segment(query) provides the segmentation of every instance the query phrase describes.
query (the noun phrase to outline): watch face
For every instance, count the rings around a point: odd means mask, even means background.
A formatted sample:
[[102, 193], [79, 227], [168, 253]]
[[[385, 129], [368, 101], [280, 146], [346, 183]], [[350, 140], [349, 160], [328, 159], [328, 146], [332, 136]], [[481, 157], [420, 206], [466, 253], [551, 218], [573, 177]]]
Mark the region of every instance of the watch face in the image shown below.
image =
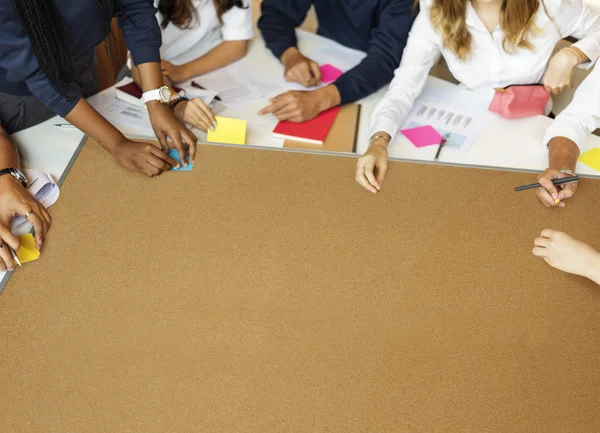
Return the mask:
[[169, 102], [171, 97], [171, 91], [165, 86], [164, 86], [159, 89], [159, 91], [160, 97], [163, 102]]

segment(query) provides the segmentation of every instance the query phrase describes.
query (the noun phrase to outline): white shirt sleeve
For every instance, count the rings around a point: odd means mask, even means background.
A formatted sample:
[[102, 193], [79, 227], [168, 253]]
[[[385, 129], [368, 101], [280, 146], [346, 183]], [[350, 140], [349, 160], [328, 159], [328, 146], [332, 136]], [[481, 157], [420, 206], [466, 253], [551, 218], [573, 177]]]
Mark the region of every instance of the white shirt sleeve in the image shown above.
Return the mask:
[[564, 137], [569, 139], [576, 143], [582, 151], [586, 151], [585, 147], [588, 135], [598, 128], [600, 128], [600, 67], [596, 67], [579, 86], [575, 93], [572, 101], [556, 118], [546, 132], [543, 143], [547, 145], [552, 138], [559, 137]]
[[254, 30], [252, 20], [252, 8], [251, 5], [244, 8], [234, 7], [222, 15], [222, 21], [223, 23], [222, 30], [223, 41], [246, 40], [251, 40], [254, 34]]
[[440, 53], [442, 44], [441, 36], [436, 32], [431, 24], [429, 16], [429, 4], [431, 0], [420, 0], [420, 12], [415, 21], [409, 35], [399, 68], [396, 69], [394, 78], [390, 84], [388, 91], [376, 107], [371, 118], [371, 135], [380, 131], [388, 133], [393, 139], [407, 114], [411, 109], [415, 100], [422, 91], [429, 73]]
[[561, 6], [555, 19], [558, 19], [558, 25], [563, 37], [571, 36], [581, 39], [572, 46], [579, 48], [592, 61], [581, 65], [579, 67], [587, 68], [591, 67], [596, 60], [600, 57], [600, 14], [588, 7], [583, 0], [561, 0]]

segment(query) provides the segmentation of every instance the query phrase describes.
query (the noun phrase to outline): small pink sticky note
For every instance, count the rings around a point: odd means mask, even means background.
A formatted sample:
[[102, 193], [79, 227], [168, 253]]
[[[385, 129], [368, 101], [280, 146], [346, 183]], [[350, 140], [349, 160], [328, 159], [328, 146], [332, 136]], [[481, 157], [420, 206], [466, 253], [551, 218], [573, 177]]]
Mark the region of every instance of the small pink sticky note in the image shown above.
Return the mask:
[[432, 145], [439, 145], [443, 138], [432, 126], [427, 125], [403, 130], [399, 131], [416, 147], [419, 148]]
[[326, 84], [336, 81], [343, 73], [343, 72], [330, 64], [326, 64], [319, 67], [322, 75], [321, 81]]

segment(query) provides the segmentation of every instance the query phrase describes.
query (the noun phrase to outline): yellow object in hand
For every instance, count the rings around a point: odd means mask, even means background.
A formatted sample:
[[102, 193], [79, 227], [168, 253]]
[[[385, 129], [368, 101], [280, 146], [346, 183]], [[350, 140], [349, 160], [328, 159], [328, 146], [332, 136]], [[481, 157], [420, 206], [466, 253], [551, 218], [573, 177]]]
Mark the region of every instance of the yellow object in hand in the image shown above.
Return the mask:
[[20, 249], [16, 252], [17, 256], [22, 264], [32, 261], [37, 260], [40, 256], [40, 251], [36, 249], [36, 244], [34, 238], [32, 234], [25, 234], [27, 235], [20, 236], [19, 239], [21, 243]]

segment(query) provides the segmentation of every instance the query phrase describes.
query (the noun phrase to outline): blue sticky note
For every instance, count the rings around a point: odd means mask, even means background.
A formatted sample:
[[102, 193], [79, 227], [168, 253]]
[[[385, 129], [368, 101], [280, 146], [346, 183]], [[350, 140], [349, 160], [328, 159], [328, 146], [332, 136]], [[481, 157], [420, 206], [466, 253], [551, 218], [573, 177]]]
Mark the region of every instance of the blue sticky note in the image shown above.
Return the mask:
[[[173, 171], [191, 171], [193, 167], [193, 164], [189, 164], [189, 157], [187, 157], [188, 162], [188, 166], [186, 167], [182, 165], [178, 168], [174, 167], [170, 169]], [[179, 157], [179, 153], [177, 149], [170, 149], [168, 153], [168, 155], [174, 159], [181, 164], [181, 162]]]

